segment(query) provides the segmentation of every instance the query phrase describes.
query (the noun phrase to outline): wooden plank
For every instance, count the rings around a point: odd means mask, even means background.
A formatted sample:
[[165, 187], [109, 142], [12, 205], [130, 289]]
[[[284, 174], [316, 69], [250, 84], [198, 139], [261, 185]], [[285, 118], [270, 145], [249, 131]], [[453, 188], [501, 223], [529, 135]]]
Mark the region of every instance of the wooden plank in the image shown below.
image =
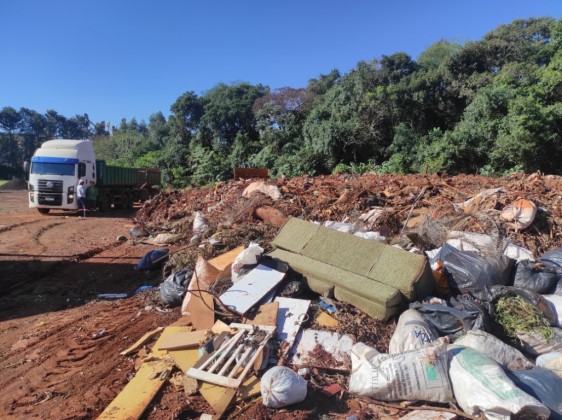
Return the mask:
[[199, 347], [201, 342], [205, 340], [206, 337], [210, 337], [213, 333], [208, 330], [198, 330], [195, 331], [176, 333], [168, 337], [160, 343], [159, 350], [175, 350], [191, 348], [195, 347]]
[[305, 321], [307, 320], [307, 312], [310, 305], [310, 300], [288, 298], [282, 297], [278, 297], [274, 300], [279, 303], [276, 325], [277, 325], [277, 335], [281, 341], [285, 340], [291, 348], [295, 341], [301, 325]]
[[195, 365], [199, 359], [199, 348], [193, 348], [191, 349], [173, 350], [169, 351], [169, 353], [173, 359], [176, 365], [184, 374], [187, 370]]
[[254, 375], [252, 375], [242, 383], [237, 393], [235, 389], [222, 387], [221, 386], [205, 382], [200, 382], [199, 392], [220, 417], [232, 402], [236, 404], [253, 397], [261, 393], [261, 381]]
[[236, 389], [223, 387], [209, 383], [203, 382], [200, 383], [199, 392], [211, 406], [217, 415], [220, 417], [226, 410], [231, 404], [236, 394]]
[[238, 255], [245, 249], [244, 246], [240, 246], [226, 253], [220, 255], [208, 261], [212, 265], [219, 270], [224, 270], [228, 265], [232, 264]]
[[343, 371], [351, 371], [351, 350], [354, 343], [351, 337], [333, 332], [313, 330], [309, 329], [302, 332], [297, 339], [296, 347], [292, 361], [295, 366], [309, 367]]
[[140, 347], [147, 341], [155, 335], [159, 334], [164, 328], [165, 327], [159, 327], [145, 334], [138, 340], [132, 345], [128, 348], [120, 353], [121, 355], [126, 356], [132, 353], [138, 349]]
[[260, 264], [248, 273], [224, 293], [220, 297], [221, 301], [226, 305], [232, 308], [241, 314], [245, 314], [248, 310], [258, 303], [266, 294], [281, 282], [286, 274], [278, 271], [264, 265]]
[[276, 326], [277, 315], [279, 306], [279, 302], [273, 302], [263, 305], [261, 305], [254, 316], [245, 320], [244, 323], [246, 324], [257, 325]]
[[220, 320], [217, 320], [211, 329], [215, 334], [219, 334], [223, 332], [230, 332], [230, 328], [227, 324]]
[[209, 382], [219, 385], [224, 387], [237, 389], [241, 382], [238, 379], [228, 378], [224, 376], [217, 374], [197, 369], [191, 368], [187, 372], [188, 376], [202, 381]]
[[158, 350], [160, 343], [170, 335], [175, 334], [178, 328], [185, 328], [183, 327], [166, 327], [157, 341], [153, 348], [152, 356], [162, 359], [156, 361], [143, 363], [135, 375], [109, 405], [105, 409], [98, 418], [102, 420], [119, 420], [126, 419], [131, 420], [140, 418], [154, 397], [163, 385], [166, 382], [157, 378], [161, 372], [171, 369], [171, 363], [165, 359], [166, 352]]
[[188, 326], [192, 325], [191, 318], [189, 315], [184, 315], [179, 318], [173, 323], [170, 325], [175, 326]]
[[204, 292], [192, 292], [192, 296], [187, 305], [187, 309], [190, 314], [192, 324], [197, 330], [204, 329], [208, 329], [212, 328], [215, 322], [214, 304], [214, 300], [211, 294]]

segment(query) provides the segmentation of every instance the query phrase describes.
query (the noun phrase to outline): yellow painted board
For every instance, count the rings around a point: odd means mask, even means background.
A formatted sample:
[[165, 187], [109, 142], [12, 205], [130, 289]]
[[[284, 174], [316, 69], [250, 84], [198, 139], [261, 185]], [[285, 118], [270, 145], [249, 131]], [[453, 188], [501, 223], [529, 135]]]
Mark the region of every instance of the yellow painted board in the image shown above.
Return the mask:
[[321, 311], [317, 317], [316, 320], [319, 325], [327, 327], [339, 327], [339, 322], [334, 318], [326, 313], [322, 311]]
[[252, 397], [260, 393], [261, 391], [260, 386], [261, 382], [254, 374], [241, 384], [238, 394], [236, 396], [236, 389], [223, 387], [221, 386], [205, 382], [200, 382], [200, 386], [199, 391], [205, 399], [213, 408], [218, 415], [221, 415], [233, 401], [237, 403]]
[[229, 264], [233, 263], [237, 256], [244, 250], [244, 246], [240, 246], [228, 252], [218, 256], [208, 261], [212, 265], [219, 270], [224, 270]]
[[200, 356], [199, 355], [199, 348], [189, 349], [169, 351], [169, 353], [180, 370], [185, 373], [189, 368], [193, 367], [198, 360]]
[[161, 335], [153, 347], [153, 351], [150, 356], [163, 358], [160, 360], [143, 363], [133, 378], [100, 415], [97, 419], [104, 420], [131, 420], [140, 418], [154, 397], [165, 382], [157, 378], [159, 373], [172, 367], [170, 360], [166, 358], [167, 352], [162, 350], [158, 350], [160, 343], [169, 336], [178, 332], [187, 331], [192, 327], [182, 327], [168, 326], [163, 330]]

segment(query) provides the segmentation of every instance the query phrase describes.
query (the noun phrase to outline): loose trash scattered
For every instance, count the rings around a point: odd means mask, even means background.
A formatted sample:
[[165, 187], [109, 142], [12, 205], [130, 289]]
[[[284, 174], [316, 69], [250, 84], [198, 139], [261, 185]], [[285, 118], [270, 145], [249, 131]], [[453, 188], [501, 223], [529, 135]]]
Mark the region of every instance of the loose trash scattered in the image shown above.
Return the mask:
[[164, 261], [168, 256], [169, 252], [169, 248], [161, 248], [147, 252], [143, 258], [139, 262], [135, 268], [135, 270], [140, 271], [150, 271], [159, 269], [163, 265]]
[[176, 306], [181, 305], [186, 293], [189, 282], [193, 274], [193, 270], [185, 269], [172, 274], [165, 279], [160, 286], [160, 296], [163, 303], [170, 306]]

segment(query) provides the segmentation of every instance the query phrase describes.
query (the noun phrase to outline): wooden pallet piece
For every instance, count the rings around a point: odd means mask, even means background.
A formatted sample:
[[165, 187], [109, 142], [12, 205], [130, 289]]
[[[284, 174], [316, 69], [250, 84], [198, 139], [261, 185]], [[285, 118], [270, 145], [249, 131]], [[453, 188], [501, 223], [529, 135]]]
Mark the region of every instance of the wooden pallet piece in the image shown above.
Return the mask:
[[[187, 375], [196, 379], [229, 388], [237, 389], [244, 380], [253, 364], [265, 345], [275, 332], [276, 327], [266, 326], [256, 326], [234, 323], [229, 326], [239, 330], [236, 334], [228, 340], [218, 349], [198, 368], [191, 368], [187, 371]], [[249, 346], [244, 346], [243, 339], [248, 337], [255, 329], [265, 332], [265, 336], [257, 347]], [[242, 363], [247, 360], [246, 366], [242, 368]], [[237, 362], [236, 359], [237, 355], [242, 355]], [[230, 354], [233, 349], [234, 353]]]

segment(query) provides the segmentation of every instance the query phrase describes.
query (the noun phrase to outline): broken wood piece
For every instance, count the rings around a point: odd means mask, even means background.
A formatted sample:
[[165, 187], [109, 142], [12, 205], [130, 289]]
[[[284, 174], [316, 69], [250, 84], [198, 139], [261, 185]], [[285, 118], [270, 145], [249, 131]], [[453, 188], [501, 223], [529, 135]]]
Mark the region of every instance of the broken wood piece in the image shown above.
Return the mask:
[[209, 330], [198, 330], [187, 332], [174, 334], [166, 338], [160, 345], [159, 350], [175, 350], [186, 349], [195, 347], [199, 347], [205, 341], [212, 336], [212, 332]]
[[172, 326], [190, 326], [192, 325], [191, 318], [189, 315], [183, 315], [174, 322], [175, 323], [169, 324]]
[[242, 245], [226, 253], [220, 255], [208, 261], [212, 265], [218, 270], [221, 271], [225, 269], [228, 265], [232, 264], [238, 255], [246, 248]]
[[252, 375], [242, 383], [237, 392], [234, 388], [227, 388], [217, 385], [205, 382], [200, 382], [199, 391], [200, 393], [211, 406], [217, 415], [221, 416], [232, 403], [238, 403], [253, 397], [261, 392], [260, 386], [261, 382], [256, 376]]
[[168, 352], [174, 361], [175, 365], [184, 373], [190, 368], [196, 364], [200, 357], [198, 348], [194, 348], [190, 349], [174, 350]]
[[228, 306], [243, 315], [251, 308], [255, 305], [271, 290], [283, 280], [285, 273], [273, 269], [262, 264], [259, 264], [220, 296], [220, 299], [224, 305]]
[[215, 322], [214, 303], [213, 297], [210, 293], [194, 291], [190, 300], [187, 305], [187, 310], [190, 315], [192, 324], [197, 330], [202, 329], [208, 329], [212, 328]]
[[334, 318], [326, 313], [322, 311], [321, 310], [319, 314], [316, 318], [316, 322], [321, 326], [326, 327], [339, 327], [339, 322]]
[[102, 420], [139, 419], [165, 382], [157, 377], [151, 378], [156, 373], [161, 374], [167, 370], [171, 369], [171, 361], [165, 358], [167, 352], [159, 350], [160, 343], [179, 329], [186, 327], [172, 327], [168, 326], [163, 330], [161, 335], [153, 347], [153, 356], [160, 359], [154, 362], [144, 362], [134, 376], [114, 399], [97, 418]]
[[159, 333], [164, 330], [164, 327], [159, 327], [145, 334], [132, 345], [128, 348], [120, 353], [121, 355], [126, 356], [134, 352], [135, 351], [151, 338]]
[[[229, 388], [238, 388], [247, 375], [249, 370], [253, 365], [256, 359], [275, 331], [276, 327], [266, 326], [256, 326], [234, 323], [230, 326], [239, 330], [232, 338], [227, 341], [204, 363], [198, 368], [191, 368], [187, 371], [187, 375], [200, 380]], [[233, 368], [228, 371], [233, 362], [239, 354], [242, 354]], [[222, 366], [218, 373], [214, 373], [228, 356], [230, 356]], [[259, 340], [259, 345], [252, 344], [252, 339]], [[233, 355], [230, 353], [237, 343], [238, 345]], [[245, 362], [245, 365], [242, 371], [240, 370]]]
[[267, 304], [261, 305], [258, 309], [255, 315], [254, 314], [251, 318], [247, 318], [244, 322], [244, 324], [273, 326], [276, 326], [277, 315], [279, 307], [279, 302], [273, 302]]
[[217, 320], [211, 329], [213, 333], [218, 334], [222, 333], [223, 332], [230, 332], [230, 328], [227, 324], [220, 320]]

